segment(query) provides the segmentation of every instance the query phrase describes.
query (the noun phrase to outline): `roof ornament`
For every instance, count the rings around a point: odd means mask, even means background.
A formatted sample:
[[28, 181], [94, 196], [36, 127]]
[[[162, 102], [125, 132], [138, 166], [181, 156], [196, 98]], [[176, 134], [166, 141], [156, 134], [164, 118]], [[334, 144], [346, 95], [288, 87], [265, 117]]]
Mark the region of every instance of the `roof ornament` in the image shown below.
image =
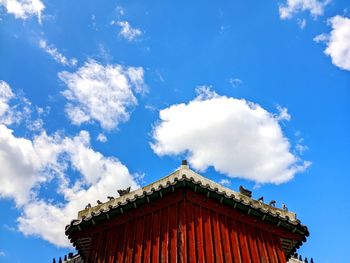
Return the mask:
[[180, 169], [189, 169], [189, 167], [188, 163], [186, 159], [182, 160], [181, 164]]
[[275, 207], [276, 203], [276, 201], [275, 200], [271, 200], [269, 204], [271, 206]]
[[116, 191], [118, 192], [120, 196], [126, 195], [126, 194], [130, 193], [130, 187], [131, 189], [130, 185], [129, 187], [125, 189], [120, 189]]
[[85, 209], [87, 209], [91, 208], [91, 204], [89, 202], [85, 207]]
[[115, 199], [114, 198], [113, 196], [112, 196], [107, 196], [107, 197], [110, 201]]
[[287, 211], [288, 211], [288, 209], [286, 205], [286, 204], [283, 203], [282, 206], [282, 210]]
[[252, 196], [252, 191], [249, 190], [244, 188], [245, 187], [241, 186], [239, 188], [240, 193], [246, 196], [251, 198]]
[[259, 199], [258, 197], [258, 201], [263, 203], [264, 201], [264, 197], [262, 195]]
[[97, 204], [100, 205], [104, 203], [99, 200], [97, 200]]

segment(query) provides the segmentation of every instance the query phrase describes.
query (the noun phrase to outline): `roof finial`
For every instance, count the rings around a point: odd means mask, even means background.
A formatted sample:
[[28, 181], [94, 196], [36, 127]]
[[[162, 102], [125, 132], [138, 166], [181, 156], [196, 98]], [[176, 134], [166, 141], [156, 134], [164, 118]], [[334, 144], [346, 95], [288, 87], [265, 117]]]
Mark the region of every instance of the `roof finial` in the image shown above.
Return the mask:
[[269, 205], [275, 207], [276, 205], [276, 201], [275, 200], [271, 200], [269, 203]]
[[183, 159], [181, 163], [180, 169], [189, 169], [188, 163], [186, 159]]
[[245, 187], [241, 186], [239, 188], [240, 193], [246, 196], [251, 198], [252, 196], [252, 191], [249, 190], [244, 188]]
[[129, 187], [125, 189], [120, 189], [116, 191], [118, 192], [120, 197], [125, 195], [129, 193], [130, 193], [130, 187], [131, 189], [130, 185]]

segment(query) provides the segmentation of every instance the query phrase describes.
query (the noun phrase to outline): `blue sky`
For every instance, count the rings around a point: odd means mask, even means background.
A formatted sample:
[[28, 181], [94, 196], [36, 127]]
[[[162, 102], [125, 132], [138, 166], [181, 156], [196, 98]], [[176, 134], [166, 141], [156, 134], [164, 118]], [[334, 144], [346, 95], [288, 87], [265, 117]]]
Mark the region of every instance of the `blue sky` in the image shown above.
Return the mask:
[[64, 228], [88, 202], [105, 201], [108, 195], [117, 195], [117, 189], [129, 186], [135, 188], [152, 182], [172, 172], [185, 157], [194, 170], [235, 190], [241, 185], [253, 190], [253, 198], [264, 196], [266, 200], [276, 199], [278, 207], [285, 203], [310, 230], [310, 237], [298, 252], [318, 262], [350, 262], [348, 248], [350, 233], [347, 227], [350, 221], [349, 197], [350, 128], [350, 6], [348, 1], [289, 0], [273, 1], [207, 1], [199, 5], [194, 1], [87, 1], [0, 0], [0, 210], [0, 262], [48, 262], [73, 250], [64, 234]]

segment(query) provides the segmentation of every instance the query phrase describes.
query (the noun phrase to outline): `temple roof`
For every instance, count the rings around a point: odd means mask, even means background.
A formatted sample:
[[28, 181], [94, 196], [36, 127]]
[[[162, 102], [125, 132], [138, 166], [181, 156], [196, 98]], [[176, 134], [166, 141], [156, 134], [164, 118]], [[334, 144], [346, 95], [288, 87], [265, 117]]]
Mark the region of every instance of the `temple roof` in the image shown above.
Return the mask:
[[[309, 234], [307, 227], [298, 220], [295, 213], [266, 204], [261, 201], [255, 200], [239, 192], [234, 191], [210, 180], [200, 175], [189, 168], [187, 164], [183, 164], [175, 171], [169, 175], [161, 179], [142, 188], [137, 189], [117, 198], [113, 199], [101, 204], [82, 210], [78, 212], [78, 218], [66, 226], [66, 235], [71, 238], [70, 234], [122, 214], [128, 210], [137, 208], [144, 203], [157, 199], [179, 187], [188, 187], [194, 189], [194, 191], [202, 192], [206, 194], [208, 198], [216, 199], [221, 203], [232, 206], [243, 213], [246, 213], [263, 221], [274, 224], [285, 229], [302, 235], [304, 242]], [[291, 255], [300, 246], [302, 242], [284, 242], [282, 239], [282, 245], [287, 255]], [[78, 248], [84, 250], [87, 244], [73, 244]], [[82, 240], [81, 242], [90, 242]]]

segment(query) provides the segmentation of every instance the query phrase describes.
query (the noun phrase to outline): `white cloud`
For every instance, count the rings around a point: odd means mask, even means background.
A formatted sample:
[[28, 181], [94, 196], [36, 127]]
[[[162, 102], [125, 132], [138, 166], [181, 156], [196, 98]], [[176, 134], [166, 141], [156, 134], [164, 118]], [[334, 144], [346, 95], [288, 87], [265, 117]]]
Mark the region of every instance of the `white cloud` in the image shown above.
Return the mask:
[[42, 13], [45, 7], [45, 6], [41, 0], [0, 0], [0, 5], [4, 6], [4, 7], [9, 14], [13, 14], [16, 18], [25, 19], [23, 20], [30, 18], [28, 17], [37, 16], [38, 18], [39, 23], [41, 23], [41, 19]]
[[33, 194], [33, 190], [35, 186], [48, 180], [49, 180], [55, 170], [58, 170], [57, 161], [55, 157], [57, 153], [57, 149], [52, 144], [48, 144], [46, 141], [47, 136], [43, 134], [32, 141], [24, 138], [15, 137], [12, 130], [8, 128], [4, 125], [0, 123], [0, 162], [2, 165], [0, 170], [2, 175], [0, 178], [0, 196], [4, 198], [10, 198], [14, 199], [17, 205], [22, 206], [29, 200]]
[[103, 143], [107, 142], [107, 138], [103, 133], [99, 133], [96, 139], [98, 139], [96, 140]]
[[65, 66], [75, 66], [77, 63], [77, 59], [73, 58], [69, 59], [59, 52], [56, 47], [54, 47], [51, 43], [51, 45], [47, 43], [47, 41], [43, 39], [42, 38], [39, 42], [39, 47], [41, 48], [47, 53], [57, 62]]
[[338, 67], [345, 70], [350, 70], [350, 19], [338, 15], [328, 20], [333, 30], [328, 34], [321, 34], [315, 37], [314, 40], [316, 42], [326, 42], [327, 47], [324, 51], [325, 54], [331, 57], [333, 64]]
[[[216, 170], [231, 177], [245, 178], [260, 183], [282, 183], [292, 179], [296, 173], [304, 171], [310, 163], [302, 161], [291, 153], [289, 140], [284, 136], [278, 121], [280, 114], [276, 116], [268, 112], [257, 104], [241, 99], [236, 99], [223, 96], [213, 96], [207, 97], [201, 93], [197, 98], [186, 104], [173, 105], [160, 111], [160, 122], [154, 127], [152, 149], [158, 156], [186, 154], [191, 165], [196, 169], [202, 171], [211, 166]], [[287, 118], [284, 111], [283, 119]]]
[[325, 7], [331, 2], [328, 0], [323, 1], [315, 0], [287, 0], [286, 3], [279, 6], [279, 10], [280, 18], [283, 19], [287, 19], [291, 18], [297, 13], [307, 11], [314, 17], [320, 16], [323, 15]]
[[[42, 199], [37, 199], [29, 201], [23, 208], [23, 214], [18, 218], [19, 230], [26, 235], [36, 235], [58, 246], [69, 246], [69, 241], [64, 234], [64, 229], [70, 220], [77, 217], [77, 211], [82, 210], [87, 203], [96, 204], [96, 200], [106, 200], [106, 196], [117, 196], [117, 189], [129, 187], [136, 188], [137, 185], [133, 177], [129, 172], [128, 169], [115, 158], [111, 157], [106, 157], [90, 148], [89, 140], [89, 134], [84, 131], [74, 138], [65, 138], [57, 145], [62, 150], [61, 154], [67, 155], [69, 164], [80, 173], [82, 178], [69, 187], [69, 178], [65, 177], [61, 179], [62, 183], [58, 192], [64, 197], [65, 202], [54, 204]], [[87, 185], [87, 187], [82, 186]]]
[[[12, 199], [21, 213], [18, 219], [18, 229], [26, 235], [34, 235], [46, 240], [58, 246], [69, 246], [69, 241], [64, 234], [65, 225], [72, 219], [76, 218], [78, 211], [84, 208], [87, 203], [95, 203], [97, 199], [106, 200], [107, 195], [116, 196], [117, 189], [129, 187], [136, 188], [139, 175], [131, 175], [126, 167], [117, 159], [113, 157], [107, 157], [91, 148], [90, 141], [90, 135], [86, 130], [73, 137], [68, 137], [59, 132], [49, 136], [41, 126], [40, 133], [32, 138], [28, 138], [16, 136], [13, 131], [4, 124], [0, 122], [0, 198]], [[1, 82], [0, 96], [3, 109], [10, 111], [11, 107], [7, 104], [9, 99], [15, 97], [8, 84]], [[47, 200], [48, 197], [41, 194], [41, 189], [50, 189], [61, 197], [59, 201], [54, 202]], [[76, 171], [74, 178], [69, 176], [68, 169]], [[45, 114], [43, 109], [37, 108], [39, 114]]]
[[[88, 132], [84, 131], [72, 138], [58, 135], [49, 136], [44, 132], [31, 140], [14, 136], [11, 130], [0, 124], [0, 161], [2, 165], [0, 170], [2, 175], [0, 179], [0, 196], [4, 198], [11, 198], [15, 200], [17, 206], [24, 210], [18, 220], [20, 231], [26, 235], [35, 235], [59, 246], [69, 246], [69, 242], [64, 233], [64, 228], [69, 221], [77, 216], [77, 211], [82, 210], [87, 203], [95, 203], [97, 199], [105, 200], [108, 195], [116, 195], [118, 188], [124, 188], [128, 186], [135, 188], [137, 185], [133, 177], [125, 166], [119, 162], [116, 158], [104, 156], [90, 148], [90, 137]], [[57, 192], [63, 197], [64, 201], [59, 203], [51, 203], [38, 195], [40, 188], [48, 184], [53, 178], [57, 178], [60, 182]], [[80, 173], [80, 178], [73, 182], [65, 173], [68, 166]]]
[[5, 256], [6, 255], [5, 252], [1, 251], [0, 252], [0, 256]]
[[109, 130], [116, 128], [120, 122], [124, 122], [128, 120], [130, 115], [130, 111], [136, 106], [137, 100], [133, 91], [137, 93], [146, 92], [146, 86], [144, 83], [144, 70], [140, 67], [127, 67], [120, 65], [108, 65], [104, 66], [93, 60], [89, 60], [85, 65], [78, 69], [75, 73], [71, 73], [64, 71], [59, 73], [59, 77], [69, 88], [62, 93], [67, 98], [69, 102], [66, 106], [66, 111], [73, 124], [79, 125], [86, 122], [98, 121], [102, 128]]
[[142, 35], [142, 31], [141, 30], [137, 28], [133, 28], [129, 23], [128, 21], [119, 21], [114, 23], [121, 27], [121, 29], [119, 33], [120, 36], [128, 40], [128, 41], [132, 41], [135, 40]]
[[9, 85], [5, 81], [0, 81], [0, 103], [1, 107], [0, 118], [0, 161], [1, 165], [0, 170], [0, 197], [5, 198], [13, 198], [18, 206], [25, 204], [31, 197], [33, 193], [32, 190], [39, 182], [44, 182], [49, 178], [40, 173], [46, 169], [47, 174], [49, 174], [49, 167], [54, 168], [55, 161], [52, 157], [52, 149], [47, 148], [45, 151], [41, 151], [40, 147], [42, 140], [36, 140], [31, 141], [24, 138], [18, 138], [13, 135], [13, 131], [6, 126], [14, 123], [18, 123], [25, 116], [28, 121], [30, 120], [29, 114], [31, 110], [29, 109], [30, 103], [27, 99], [22, 98], [25, 102], [25, 107], [19, 107], [18, 105], [10, 106], [10, 100], [16, 99], [17, 96], [13, 93]]

